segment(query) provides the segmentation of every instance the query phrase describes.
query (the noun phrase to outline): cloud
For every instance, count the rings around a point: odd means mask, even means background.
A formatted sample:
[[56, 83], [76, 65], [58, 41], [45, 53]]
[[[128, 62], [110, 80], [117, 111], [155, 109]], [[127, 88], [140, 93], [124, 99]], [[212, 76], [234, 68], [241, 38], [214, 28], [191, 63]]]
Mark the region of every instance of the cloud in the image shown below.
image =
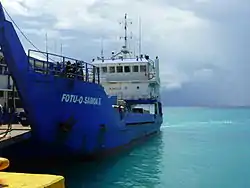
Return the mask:
[[[133, 23], [129, 28], [133, 33], [133, 40], [129, 43], [132, 50], [138, 51], [138, 17], [142, 17], [142, 51], [149, 54], [153, 59], [157, 54], [160, 58], [161, 79], [163, 86], [163, 98], [170, 96], [174, 92], [182, 93], [172, 100], [171, 104], [187, 103], [193, 104], [210, 103], [217, 104], [250, 105], [250, 87], [247, 81], [250, 68], [249, 59], [250, 44], [248, 40], [250, 36], [250, 23], [248, 19], [250, 15], [250, 2], [246, 0], [237, 1], [233, 0], [229, 1], [223, 0], [219, 1], [213, 0], [157, 0], [153, 1], [145, 0], [73, 0], [69, 1], [55, 0], [13, 0], [4, 1], [4, 5], [18, 24], [35, 44], [41, 49], [45, 49], [45, 33], [48, 33], [49, 50], [59, 52], [61, 42], [65, 46], [62, 50], [64, 54], [85, 60], [90, 60], [100, 54], [101, 38], [103, 38], [105, 55], [109, 56], [112, 50], [119, 50], [122, 43], [118, 38], [123, 35], [122, 27], [118, 25], [126, 12]], [[20, 35], [26, 48], [32, 47]], [[207, 98], [192, 97], [202, 93]]]

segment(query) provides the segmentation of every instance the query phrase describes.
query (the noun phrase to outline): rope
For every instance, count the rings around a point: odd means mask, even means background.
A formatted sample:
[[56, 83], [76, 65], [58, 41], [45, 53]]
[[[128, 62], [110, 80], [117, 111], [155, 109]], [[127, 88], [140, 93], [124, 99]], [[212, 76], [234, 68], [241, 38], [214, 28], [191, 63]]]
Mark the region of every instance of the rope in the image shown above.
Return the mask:
[[[2, 6], [3, 8], [9, 18], [15, 26], [23, 36], [36, 50], [40, 52], [46, 57], [47, 57], [39, 48], [35, 46], [32, 42], [23, 32], [12, 18], [8, 12], [2, 4]], [[56, 61], [50, 58], [49, 59], [55, 62]]]
[[36, 50], [40, 51], [40, 49], [35, 46], [28, 38], [22, 31], [12, 18], [8, 12], [5, 8], [5, 7], [2, 6], [7, 15], [10, 19], [12, 22], [20, 32], [25, 38]]
[[8, 124], [8, 126], [5, 132], [0, 133], [0, 135], [3, 135], [0, 137], [0, 141], [6, 137], [8, 133], [10, 133], [12, 130], [12, 124], [11, 123], [13, 118], [13, 114], [10, 121]]
[[0, 135], [3, 135], [0, 137], [0, 141], [6, 137], [8, 133], [12, 131], [12, 127], [11, 124], [9, 124], [5, 132], [0, 133]]

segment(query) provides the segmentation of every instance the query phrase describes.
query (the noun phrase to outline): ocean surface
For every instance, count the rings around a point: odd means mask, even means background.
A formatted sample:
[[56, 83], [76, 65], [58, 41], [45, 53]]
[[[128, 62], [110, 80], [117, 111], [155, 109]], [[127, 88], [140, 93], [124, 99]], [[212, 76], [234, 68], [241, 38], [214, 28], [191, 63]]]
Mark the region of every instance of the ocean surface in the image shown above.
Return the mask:
[[178, 107], [174, 108], [164, 108], [164, 122], [162, 126], [162, 133], [154, 137], [131, 150], [106, 160], [93, 163], [74, 162], [51, 166], [49, 169], [44, 167], [35, 169], [35, 172], [63, 174], [66, 179], [67, 187], [74, 188], [177, 188], [241, 188], [250, 187], [250, 108], [185, 108]]

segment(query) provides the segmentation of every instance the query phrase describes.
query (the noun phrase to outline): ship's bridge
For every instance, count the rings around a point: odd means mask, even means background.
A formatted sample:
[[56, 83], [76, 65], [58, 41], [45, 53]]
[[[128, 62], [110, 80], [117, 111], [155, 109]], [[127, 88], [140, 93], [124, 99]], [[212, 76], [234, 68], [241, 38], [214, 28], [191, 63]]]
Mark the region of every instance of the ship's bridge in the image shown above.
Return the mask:
[[104, 87], [106, 92], [110, 95], [114, 95], [121, 99], [139, 99], [158, 98], [159, 96], [160, 79], [159, 76], [159, 61], [157, 56], [154, 60], [149, 59], [149, 56], [145, 55], [143, 58], [142, 54], [140, 57], [130, 58], [124, 58], [121, 56], [117, 58], [113, 58], [107, 59], [100, 58], [96, 60], [93, 59], [92, 62], [98, 69], [100, 73], [100, 82]]

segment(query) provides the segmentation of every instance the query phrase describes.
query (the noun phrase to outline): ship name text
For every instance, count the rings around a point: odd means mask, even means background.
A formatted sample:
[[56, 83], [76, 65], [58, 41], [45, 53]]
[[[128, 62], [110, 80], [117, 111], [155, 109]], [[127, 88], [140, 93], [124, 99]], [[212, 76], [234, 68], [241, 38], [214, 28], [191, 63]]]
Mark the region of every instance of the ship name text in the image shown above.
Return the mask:
[[90, 97], [86, 96], [85, 97], [83, 96], [68, 94], [63, 94], [61, 100], [61, 102], [72, 103], [84, 104], [97, 105], [101, 105], [101, 98]]

